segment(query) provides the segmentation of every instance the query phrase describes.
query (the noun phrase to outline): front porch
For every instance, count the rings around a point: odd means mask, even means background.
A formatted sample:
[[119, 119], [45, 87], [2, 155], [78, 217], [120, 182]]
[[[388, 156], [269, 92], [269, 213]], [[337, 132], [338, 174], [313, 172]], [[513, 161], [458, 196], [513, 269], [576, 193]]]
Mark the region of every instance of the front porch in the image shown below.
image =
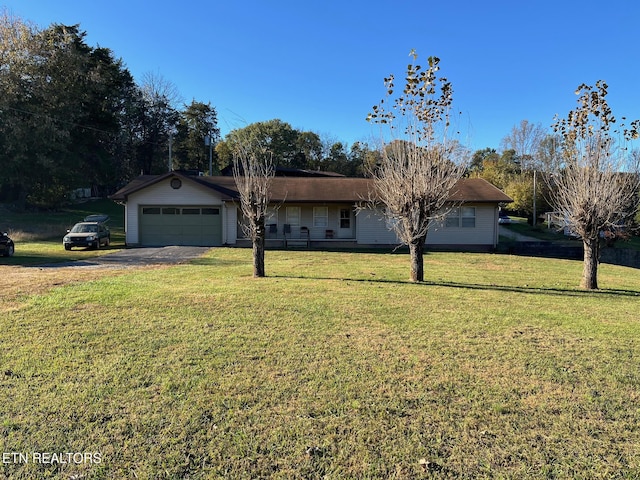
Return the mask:
[[[265, 248], [270, 249], [304, 248], [315, 249], [332, 249], [353, 248], [358, 245], [356, 237], [350, 238], [331, 238], [330, 234], [324, 238], [313, 236], [308, 232], [304, 232], [298, 235], [293, 232], [286, 234], [276, 235], [274, 234], [270, 235], [267, 228], [267, 236], [265, 240]], [[251, 240], [246, 237], [240, 237], [236, 239], [235, 245], [239, 247], [251, 247]]]
[[[285, 243], [283, 239], [267, 239], [265, 243], [265, 248], [274, 250], [281, 249], [296, 249], [304, 248], [320, 250], [325, 249], [343, 249], [356, 248], [358, 245], [356, 239], [345, 239], [323, 240], [313, 240], [306, 242], [292, 240]], [[236, 240], [235, 246], [248, 248], [252, 246], [251, 240], [244, 238], [240, 238]]]
[[[273, 207], [267, 214], [265, 225], [266, 233], [266, 248], [345, 248], [354, 248], [357, 244], [354, 206], [350, 204], [331, 204], [317, 205], [300, 204]], [[236, 245], [241, 246], [251, 246], [249, 238], [243, 236], [244, 229], [242, 223], [244, 219], [240, 218], [238, 223]]]

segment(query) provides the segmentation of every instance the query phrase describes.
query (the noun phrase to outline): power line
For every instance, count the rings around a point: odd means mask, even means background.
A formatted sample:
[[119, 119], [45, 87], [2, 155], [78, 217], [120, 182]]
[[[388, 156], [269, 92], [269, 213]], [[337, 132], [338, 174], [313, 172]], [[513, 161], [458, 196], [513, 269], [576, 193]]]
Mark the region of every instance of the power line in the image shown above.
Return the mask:
[[[43, 118], [48, 120], [52, 122], [55, 122], [83, 129], [92, 131], [110, 136], [114, 136], [118, 134], [117, 133], [104, 130], [94, 127], [80, 124], [73, 122], [67, 121], [47, 115], [42, 113], [29, 111], [22, 109], [14, 107], [9, 106], [5, 106], [0, 109], [0, 113], [2, 113], [3, 109], [10, 110], [21, 113], [31, 115], [35, 117]], [[148, 144], [158, 146], [163, 146], [165, 145], [147, 140], [143, 140], [142, 144]]]

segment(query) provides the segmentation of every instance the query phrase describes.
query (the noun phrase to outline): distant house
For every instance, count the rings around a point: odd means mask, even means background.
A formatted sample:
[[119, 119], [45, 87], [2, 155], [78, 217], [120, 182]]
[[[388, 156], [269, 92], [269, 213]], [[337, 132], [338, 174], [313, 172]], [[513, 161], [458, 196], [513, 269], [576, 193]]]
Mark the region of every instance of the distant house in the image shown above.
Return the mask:
[[[177, 171], [158, 175], [145, 175], [137, 178], [109, 198], [125, 205], [126, 244], [132, 246], [192, 245], [213, 246], [227, 245], [244, 246], [251, 244], [244, 238], [241, 224], [243, 220], [238, 206], [238, 194], [233, 176], [196, 176]], [[267, 220], [267, 247], [297, 246], [356, 248], [399, 245], [397, 237], [376, 209], [357, 210], [356, 206], [369, 197], [374, 185], [371, 179], [334, 176], [289, 176], [277, 176], [272, 179], [271, 197], [273, 208]], [[434, 226], [428, 234], [426, 245], [459, 250], [490, 250], [498, 244], [498, 205], [513, 200], [482, 178], [459, 180], [450, 200], [456, 206], [442, 223]]]

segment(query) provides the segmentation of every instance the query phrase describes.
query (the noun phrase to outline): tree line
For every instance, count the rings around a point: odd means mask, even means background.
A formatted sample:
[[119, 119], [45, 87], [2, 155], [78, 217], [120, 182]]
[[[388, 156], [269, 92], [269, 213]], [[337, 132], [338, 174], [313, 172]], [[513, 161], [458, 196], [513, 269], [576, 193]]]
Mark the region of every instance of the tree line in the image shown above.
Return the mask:
[[124, 64], [109, 48], [89, 46], [79, 25], [70, 26], [55, 24], [43, 29], [5, 12], [0, 12], [0, 192], [0, 201], [11, 201], [23, 208], [27, 205], [55, 208], [61, 205], [73, 189], [90, 186], [96, 195], [107, 195], [139, 174], [156, 174], [172, 169], [185, 169], [216, 173], [232, 163], [231, 153], [233, 144], [249, 136], [257, 136], [267, 143], [279, 165], [285, 167], [332, 171], [351, 176], [364, 175], [363, 164], [375, 161], [375, 150], [363, 142], [349, 146], [332, 139], [323, 139], [316, 133], [297, 130], [281, 120], [259, 122], [231, 132], [221, 141], [216, 109], [209, 103], [193, 100], [188, 104], [181, 104], [180, 94], [174, 85], [157, 74], [147, 74], [137, 83]]
[[[3, 167], [0, 171], [0, 201], [12, 202], [23, 208], [27, 205], [55, 208], [64, 203], [73, 189], [90, 186], [95, 195], [107, 195], [138, 175], [163, 173], [169, 169], [185, 169], [215, 173], [232, 164], [234, 146], [251, 139], [269, 148], [277, 166], [334, 172], [348, 176], [364, 176], [382, 159], [379, 146], [361, 142], [351, 145], [307, 131], [302, 131], [279, 119], [255, 123], [232, 131], [221, 140], [216, 109], [211, 104], [195, 100], [183, 105], [177, 87], [158, 75], [147, 74], [137, 83], [124, 64], [108, 48], [87, 46], [85, 32], [78, 27], [53, 24], [43, 29], [5, 12], [0, 14], [0, 156]], [[530, 216], [532, 201], [532, 156], [545, 141], [540, 127], [525, 122], [515, 127], [501, 154], [489, 147], [472, 155], [460, 146], [460, 152], [472, 158], [466, 176], [482, 176], [514, 198], [513, 209]], [[539, 203], [542, 212], [546, 196], [540, 193]]]
[[5, 12], [0, 14], [0, 149], [2, 167], [0, 171], [0, 198], [5, 201], [13, 201], [23, 207], [28, 204], [54, 208], [63, 202], [72, 188], [91, 186], [97, 195], [109, 193], [140, 173], [149, 174], [167, 170], [168, 148], [172, 146], [174, 166], [204, 166], [208, 158], [200, 140], [205, 133], [215, 139], [219, 138], [216, 109], [209, 104], [196, 101], [179, 108], [175, 88], [157, 75], [147, 75], [137, 84], [121, 59], [117, 59], [108, 48], [87, 46], [84, 33], [78, 26], [52, 25], [44, 30]]

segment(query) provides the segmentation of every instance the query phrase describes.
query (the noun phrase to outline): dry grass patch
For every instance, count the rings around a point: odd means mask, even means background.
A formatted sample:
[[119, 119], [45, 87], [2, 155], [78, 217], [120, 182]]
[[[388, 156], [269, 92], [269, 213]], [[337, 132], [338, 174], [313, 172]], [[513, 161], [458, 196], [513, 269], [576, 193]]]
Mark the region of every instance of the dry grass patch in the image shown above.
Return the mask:
[[8, 266], [0, 266], [0, 277], [4, 286], [0, 292], [0, 312], [5, 312], [16, 309], [23, 305], [26, 298], [35, 295], [43, 294], [55, 287], [92, 280], [108, 275], [114, 275], [114, 271], [103, 270], [99, 272], [94, 269], [84, 269], [71, 267], [51, 268]]
[[[0, 265], [0, 278], [2, 278], [2, 288], [0, 292], [0, 312], [7, 312], [24, 306], [30, 297], [44, 294], [54, 288], [98, 280], [102, 278], [125, 274], [125, 270], [121, 268], [99, 267], [29, 267]], [[142, 270], [163, 267], [157, 266], [138, 268]]]

